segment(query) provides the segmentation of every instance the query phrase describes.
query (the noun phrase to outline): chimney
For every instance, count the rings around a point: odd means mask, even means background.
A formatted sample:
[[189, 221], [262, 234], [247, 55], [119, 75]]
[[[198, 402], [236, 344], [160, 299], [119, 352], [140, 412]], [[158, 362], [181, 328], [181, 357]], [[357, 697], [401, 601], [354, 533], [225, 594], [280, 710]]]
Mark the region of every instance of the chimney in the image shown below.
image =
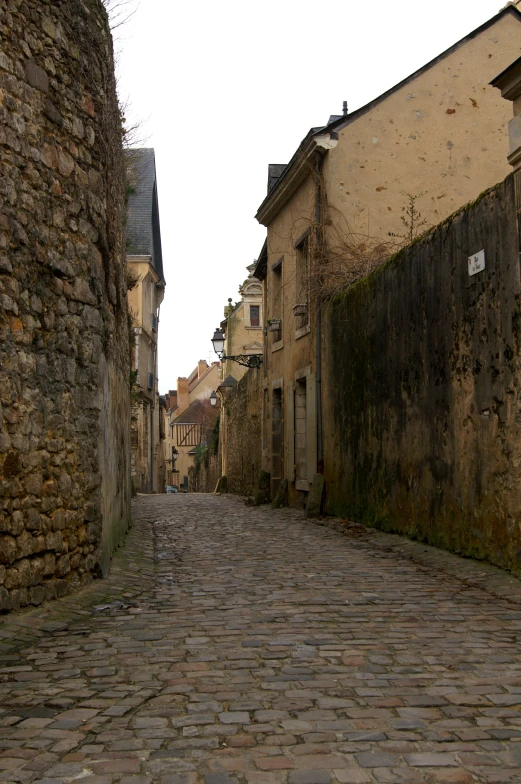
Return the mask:
[[177, 391], [175, 390], [169, 390], [169, 392], [167, 398], [167, 402], [169, 410], [173, 410], [177, 405]]
[[199, 360], [198, 363], [198, 378], [202, 378], [201, 377], [208, 368], [208, 363], [204, 360]]
[[177, 378], [177, 402], [179, 411], [177, 412], [180, 414], [188, 408], [189, 404], [189, 396], [188, 379], [184, 377], [185, 378]]

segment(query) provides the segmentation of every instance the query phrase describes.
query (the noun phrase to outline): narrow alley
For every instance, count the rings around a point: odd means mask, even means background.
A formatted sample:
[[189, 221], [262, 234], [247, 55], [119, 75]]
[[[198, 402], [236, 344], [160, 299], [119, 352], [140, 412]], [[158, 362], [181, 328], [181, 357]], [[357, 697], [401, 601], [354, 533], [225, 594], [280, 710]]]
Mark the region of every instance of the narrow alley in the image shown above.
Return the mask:
[[138, 498], [134, 506], [135, 525], [115, 558], [110, 576], [73, 595], [6, 618], [0, 622], [0, 781], [51, 784], [80, 780], [85, 784], [147, 784], [363, 784], [373, 782], [519, 782], [521, 778], [521, 652], [521, 584], [498, 569], [397, 537], [339, 523], [323, 525], [303, 520], [299, 511], [249, 507], [238, 497], [173, 494]]

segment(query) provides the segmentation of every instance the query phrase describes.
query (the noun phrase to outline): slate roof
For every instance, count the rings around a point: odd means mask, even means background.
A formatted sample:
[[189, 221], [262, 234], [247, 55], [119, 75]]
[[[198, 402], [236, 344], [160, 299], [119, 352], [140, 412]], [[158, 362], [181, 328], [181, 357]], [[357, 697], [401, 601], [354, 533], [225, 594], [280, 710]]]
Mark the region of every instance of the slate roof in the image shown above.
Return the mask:
[[158, 201], [154, 150], [149, 148], [127, 150], [125, 154], [128, 185], [134, 190], [128, 196], [126, 233], [127, 255], [146, 255], [151, 257], [152, 265], [161, 279], [164, 280]]
[[268, 186], [267, 188], [268, 194], [276, 184], [279, 178], [283, 172], [286, 167], [286, 164], [269, 164], [268, 171]]
[[225, 388], [234, 388], [236, 387], [238, 383], [236, 379], [231, 375], [228, 375], [224, 381], [219, 385], [218, 389]]
[[261, 250], [260, 254], [255, 266], [253, 273], [254, 277], [261, 281], [265, 279], [267, 270], [267, 239], [266, 239]]

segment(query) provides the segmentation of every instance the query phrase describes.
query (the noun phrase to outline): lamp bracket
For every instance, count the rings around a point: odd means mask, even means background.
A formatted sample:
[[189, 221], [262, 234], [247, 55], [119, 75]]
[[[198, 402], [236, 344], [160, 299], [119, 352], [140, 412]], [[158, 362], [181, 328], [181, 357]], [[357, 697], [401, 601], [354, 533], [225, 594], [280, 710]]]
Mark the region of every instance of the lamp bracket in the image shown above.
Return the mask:
[[262, 364], [262, 356], [258, 354], [250, 354], [233, 355], [227, 356], [223, 354], [220, 357], [222, 361], [230, 360], [236, 362], [241, 365], [249, 368], [256, 369], [260, 368]]

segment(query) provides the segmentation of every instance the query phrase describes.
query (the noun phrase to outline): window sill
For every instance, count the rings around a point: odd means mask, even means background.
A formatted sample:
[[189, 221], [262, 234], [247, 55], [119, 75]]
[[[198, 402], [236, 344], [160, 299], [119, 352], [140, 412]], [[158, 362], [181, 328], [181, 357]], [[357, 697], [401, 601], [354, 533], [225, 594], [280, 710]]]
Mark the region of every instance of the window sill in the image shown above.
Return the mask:
[[263, 328], [259, 325], [260, 326], [249, 325], [245, 325], [245, 328], [248, 330], [259, 330]]
[[296, 330], [295, 335], [295, 340], [297, 340], [306, 335], [310, 333], [311, 329], [309, 322], [308, 324], [307, 324], [301, 328]]
[[281, 350], [284, 346], [283, 341], [282, 339], [272, 344], [271, 351], [272, 349], [272, 353]]

